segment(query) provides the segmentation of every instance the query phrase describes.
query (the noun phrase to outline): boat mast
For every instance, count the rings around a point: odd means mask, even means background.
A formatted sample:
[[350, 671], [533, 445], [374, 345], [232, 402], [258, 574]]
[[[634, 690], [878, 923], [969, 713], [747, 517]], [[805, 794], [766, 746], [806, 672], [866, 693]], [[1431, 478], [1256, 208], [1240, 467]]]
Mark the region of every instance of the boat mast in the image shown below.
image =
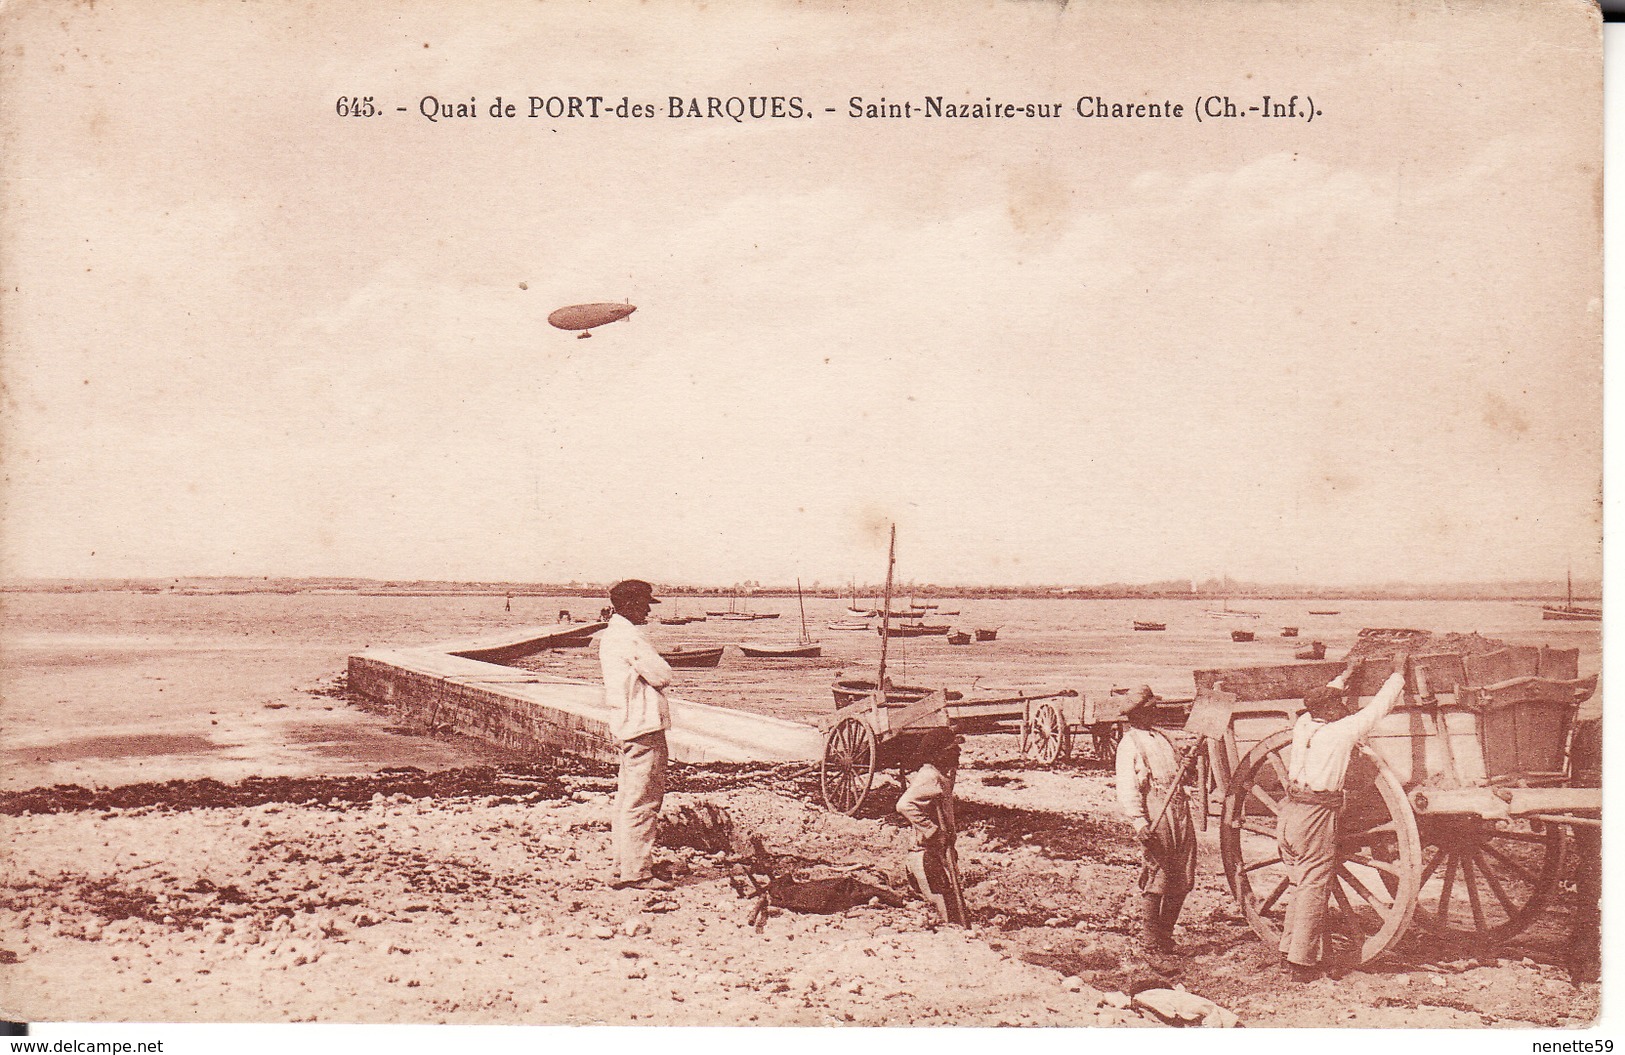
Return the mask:
[[1567, 572], [1567, 598], [1566, 609], [1573, 610], [1572, 585], [1572, 567]]
[[798, 576], [797, 582], [798, 596], [798, 605], [800, 608], [802, 633], [800, 643], [804, 645], [810, 642], [806, 624], [804, 603], [801, 582]]
[[887, 569], [884, 590], [884, 602], [881, 614], [882, 619], [881, 634], [882, 643], [877, 683], [877, 692], [881, 701], [885, 701], [885, 676], [889, 637], [890, 604], [895, 560], [895, 522], [891, 526]]

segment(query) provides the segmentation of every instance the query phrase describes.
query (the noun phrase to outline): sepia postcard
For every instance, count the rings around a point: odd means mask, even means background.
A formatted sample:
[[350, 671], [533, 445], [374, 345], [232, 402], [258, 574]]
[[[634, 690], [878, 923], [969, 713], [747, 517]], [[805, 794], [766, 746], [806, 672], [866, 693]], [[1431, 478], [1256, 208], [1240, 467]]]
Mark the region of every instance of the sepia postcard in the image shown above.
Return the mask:
[[186, 1025], [990, 1027], [1522, 1030], [1553, 1045], [1602, 1035], [1603, 18], [1590, 1], [811, 2], [14, 0], [0, 6], [0, 588], [0, 1017], [42, 1036], [152, 1047]]

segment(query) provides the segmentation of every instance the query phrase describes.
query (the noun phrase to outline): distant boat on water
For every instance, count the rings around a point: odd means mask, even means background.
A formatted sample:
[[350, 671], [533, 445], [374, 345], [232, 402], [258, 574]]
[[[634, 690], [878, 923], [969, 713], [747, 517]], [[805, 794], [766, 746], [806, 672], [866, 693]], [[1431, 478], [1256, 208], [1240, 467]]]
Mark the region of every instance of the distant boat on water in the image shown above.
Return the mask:
[[1567, 581], [1567, 592], [1565, 605], [1560, 606], [1550, 605], [1542, 607], [1542, 620], [1589, 621], [1600, 621], [1602, 617], [1601, 609], [1575, 606], [1573, 602], [1572, 577], [1570, 572]]
[[1281, 628], [1280, 636], [1287, 638], [1296, 638], [1299, 632], [1299, 628], [1294, 626], [1290, 626]]
[[1309, 610], [1307, 614], [1319, 616], [1334, 616], [1340, 614], [1340, 610]]
[[740, 600], [737, 593], [730, 599], [730, 608], [725, 611], [707, 611], [705, 616], [726, 621], [750, 621], [779, 618], [779, 613], [753, 613], [748, 611], [748, 605]]
[[1251, 642], [1255, 640], [1255, 634], [1253, 631], [1241, 630], [1232, 630], [1231, 637], [1234, 642], [1240, 643]]
[[1133, 630], [1138, 631], [1166, 631], [1166, 623], [1133, 620]]
[[981, 642], [993, 641], [997, 638], [998, 628], [990, 629], [975, 629], [975, 636], [976, 641]]
[[957, 631], [950, 634], [947, 639], [948, 643], [952, 645], [963, 645], [971, 643], [973, 638], [970, 633], [962, 631]]
[[695, 649], [679, 648], [663, 651], [660, 654], [672, 668], [714, 668], [718, 665], [724, 651], [723, 646], [706, 649]]
[[748, 658], [773, 659], [800, 658], [816, 658], [821, 656], [821, 647], [818, 642], [811, 639], [807, 630], [804, 602], [799, 577], [797, 583], [798, 599], [801, 615], [801, 637], [797, 642], [788, 644], [739, 644], [740, 651]]
[[865, 619], [847, 619], [827, 624], [829, 629], [839, 631], [867, 631], [873, 628]]
[[1326, 651], [1325, 643], [1318, 641], [1313, 641], [1308, 649], [1296, 652], [1294, 657], [1298, 660], [1306, 660], [1315, 661], [1324, 660]]

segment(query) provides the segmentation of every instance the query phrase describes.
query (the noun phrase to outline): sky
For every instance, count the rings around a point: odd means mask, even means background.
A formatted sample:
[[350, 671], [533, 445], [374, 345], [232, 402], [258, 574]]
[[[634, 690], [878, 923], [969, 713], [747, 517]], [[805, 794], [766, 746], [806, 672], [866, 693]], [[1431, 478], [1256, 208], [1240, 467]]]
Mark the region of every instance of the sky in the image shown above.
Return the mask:
[[[1336, 584], [1598, 577], [1601, 565], [1601, 58], [1599, 26], [1584, 5], [970, 4], [949, 19], [923, 4], [856, 13], [834, 4], [419, 3], [336, 10], [261, 0], [232, 5], [101, 0], [91, 6], [11, 5], [3, 16], [0, 373], [5, 385], [0, 572], [11, 577], [238, 575], [705, 583], [879, 580], [889, 524], [898, 524], [900, 575], [943, 583], [1085, 583], [1215, 577]], [[922, 99], [1062, 102], [1066, 116], [1043, 121], [852, 120], [848, 98]], [[654, 104], [650, 119], [492, 119], [490, 103], [572, 93]], [[669, 96], [799, 96], [812, 118], [739, 122], [665, 117]], [[1316, 119], [1190, 120], [1199, 96], [1258, 100], [1313, 99]], [[637, 313], [583, 341], [545, 324], [555, 307], [628, 300]], [[1075, 117], [1078, 97], [1182, 103], [1184, 119], [1115, 121]], [[480, 117], [426, 121], [423, 97], [477, 103]], [[339, 118], [336, 99], [373, 96], [382, 117]]]

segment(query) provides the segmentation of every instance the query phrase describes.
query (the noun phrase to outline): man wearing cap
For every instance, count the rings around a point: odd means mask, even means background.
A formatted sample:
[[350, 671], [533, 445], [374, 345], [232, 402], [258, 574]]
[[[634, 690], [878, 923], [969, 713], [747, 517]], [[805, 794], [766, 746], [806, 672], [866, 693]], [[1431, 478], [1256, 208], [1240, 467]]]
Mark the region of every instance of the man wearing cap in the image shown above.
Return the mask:
[[908, 777], [907, 785], [895, 808], [912, 826], [913, 844], [904, 861], [908, 872], [920, 892], [947, 922], [962, 926], [969, 922], [957, 880], [956, 821], [954, 806], [954, 785], [960, 753], [958, 736], [948, 727], [930, 728], [920, 737], [915, 754], [920, 763]]
[[1142, 896], [1142, 931], [1144, 943], [1153, 951], [1166, 952], [1174, 948], [1173, 932], [1184, 901], [1195, 883], [1196, 841], [1188, 798], [1180, 781], [1182, 762], [1168, 737], [1154, 726], [1157, 698], [1149, 686], [1142, 686], [1126, 716], [1127, 726], [1116, 752], [1116, 793], [1120, 809], [1131, 824], [1144, 854], [1138, 883]]
[[1344, 783], [1354, 747], [1392, 708], [1404, 692], [1409, 654], [1402, 652], [1394, 657], [1392, 673], [1367, 705], [1351, 714], [1346, 687], [1357, 667], [1353, 663], [1325, 687], [1312, 690], [1305, 696], [1305, 710], [1293, 727], [1293, 739], [1286, 753], [1287, 777], [1286, 797], [1277, 821], [1277, 840], [1293, 891], [1286, 911], [1280, 948], [1295, 981], [1311, 981], [1322, 971], [1324, 919], [1338, 861], [1337, 829], [1344, 802]]
[[672, 670], [642, 631], [657, 600], [649, 583], [630, 578], [612, 585], [610, 591], [613, 613], [597, 639], [611, 733], [621, 742], [622, 750], [612, 825], [612, 834], [618, 872], [615, 888], [670, 889], [670, 884], [654, 875], [652, 867], [656, 825], [663, 801], [668, 753], [666, 730], [670, 727], [669, 706], [663, 691], [672, 682]]

